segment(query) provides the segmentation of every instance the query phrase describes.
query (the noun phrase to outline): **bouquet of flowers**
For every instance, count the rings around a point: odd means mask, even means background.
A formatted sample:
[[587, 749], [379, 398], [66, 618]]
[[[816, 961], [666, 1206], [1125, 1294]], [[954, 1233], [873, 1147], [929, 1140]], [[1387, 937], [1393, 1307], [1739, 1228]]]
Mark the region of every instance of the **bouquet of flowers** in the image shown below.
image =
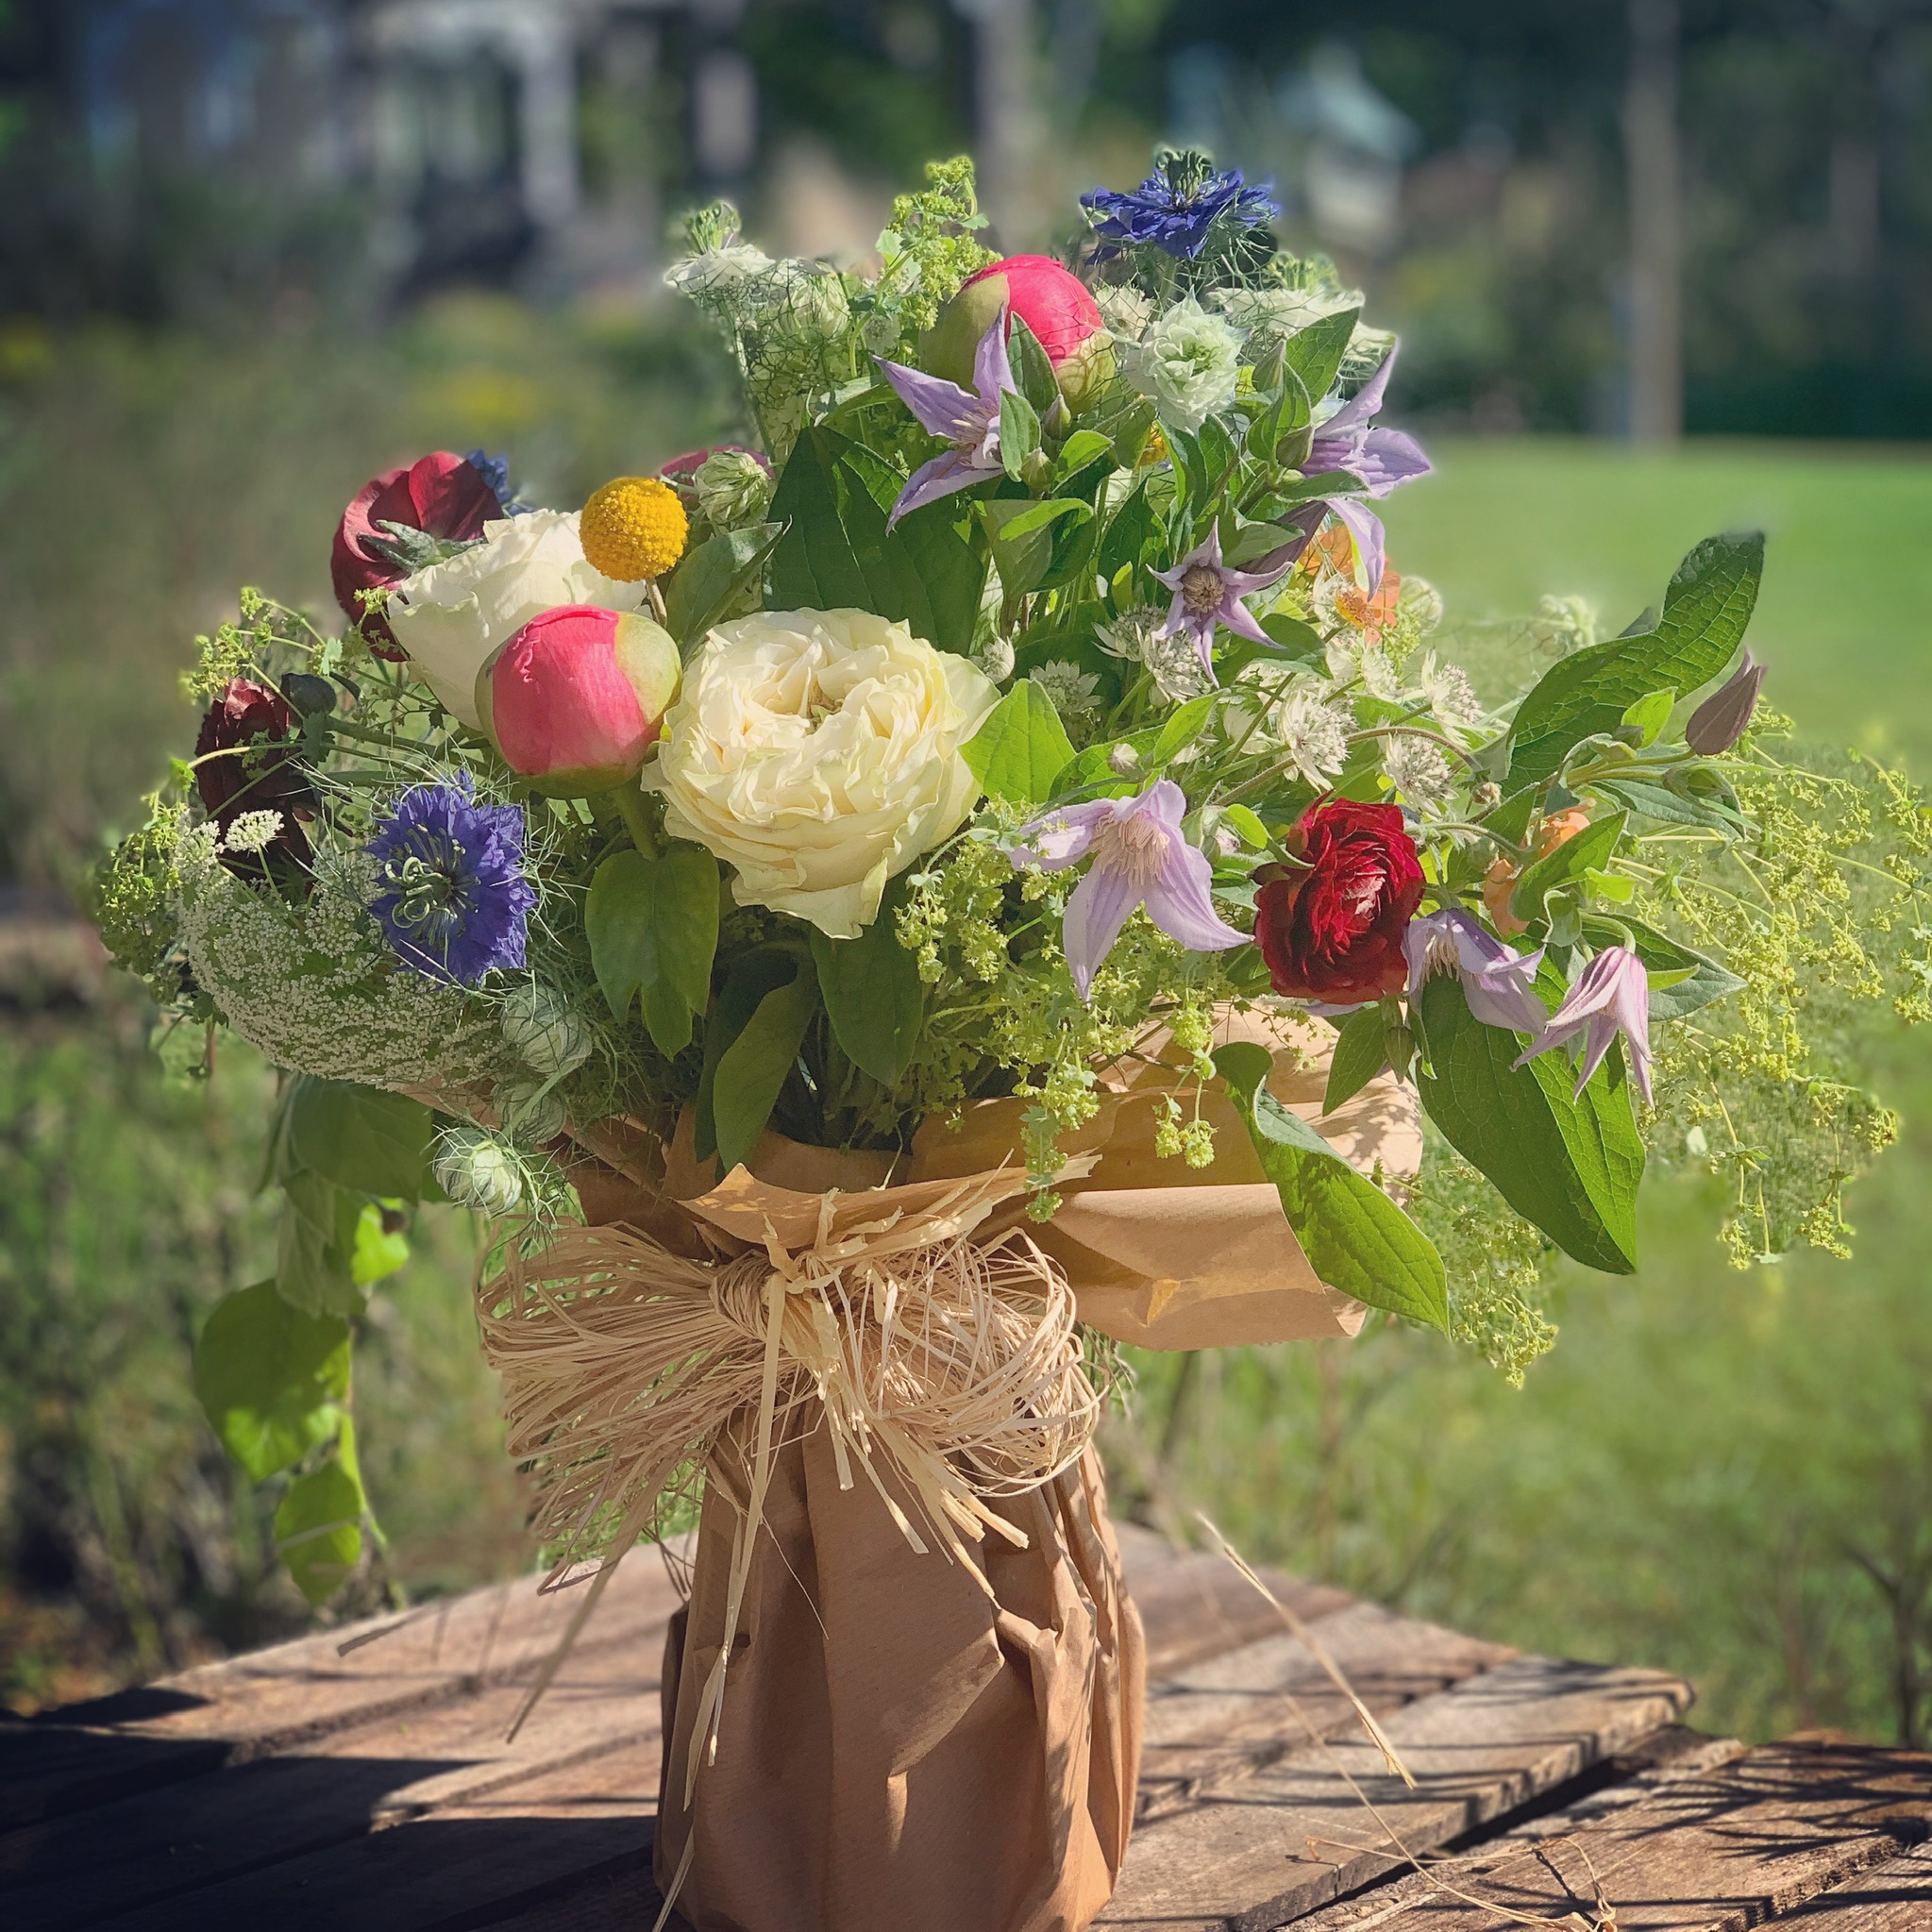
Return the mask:
[[[716, 322], [743, 379], [748, 439], [606, 484], [578, 511], [518, 502], [501, 461], [438, 453], [373, 480], [346, 509], [332, 555], [340, 627], [244, 592], [240, 621], [202, 643], [200, 739], [99, 883], [109, 944], [156, 991], [176, 1057], [227, 1027], [285, 1069], [271, 1169], [286, 1199], [277, 1276], [219, 1308], [197, 1350], [198, 1386], [227, 1445], [258, 1478], [290, 1473], [277, 1525], [294, 1575], [319, 1601], [355, 1566], [368, 1524], [347, 1406], [350, 1330], [416, 1201], [447, 1197], [487, 1218], [478, 1314], [559, 1579], [622, 1554], [701, 1485], [704, 1506], [690, 1618], [674, 1631], [661, 1875], [695, 1915], [764, 1925], [792, 1890], [837, 1924], [1083, 1924], [1108, 1894], [1133, 1809], [1139, 1654], [1088, 1445], [1120, 1341], [1176, 1348], [1354, 1333], [1370, 1312], [1448, 1330], [1516, 1374], [1553, 1337], [1535, 1291], [1548, 1255], [1628, 1273], [1645, 1161], [1705, 1163], [1737, 1189], [1725, 1238], [1739, 1260], [1843, 1240], [1840, 1190], [1892, 1124], [1838, 1067], [1852, 1009], [1885, 998], [1922, 1017], [1932, 970], [1919, 894], [1932, 817], [1903, 781], [1868, 764], [1791, 760], [1743, 641], [1763, 559], [1756, 534], [1698, 544], [1651, 612], [1606, 640], [1566, 602], [1454, 659], [1439, 596], [1389, 565], [1376, 503], [1430, 467], [1413, 439], [1378, 422], [1397, 352], [1327, 265], [1277, 248], [1268, 197], [1195, 152], [1165, 153], [1138, 190], [1089, 194], [1064, 259], [990, 254], [965, 161], [899, 201], [868, 272], [764, 255], [723, 203], [697, 213], [669, 283]], [[916, 1706], [923, 1798], [892, 1831], [756, 1786], [779, 1737], [821, 1784], [835, 1732], [846, 1788], [894, 1779]], [[974, 1769], [993, 1748], [1035, 1767], [994, 1799]], [[993, 1840], [1045, 1848], [995, 1870], [971, 1848]], [[773, 1639], [811, 1613], [811, 1667]], [[960, 1807], [1033, 1807], [966, 1829]], [[1512, 652], [1535, 677], [1495, 688]]]

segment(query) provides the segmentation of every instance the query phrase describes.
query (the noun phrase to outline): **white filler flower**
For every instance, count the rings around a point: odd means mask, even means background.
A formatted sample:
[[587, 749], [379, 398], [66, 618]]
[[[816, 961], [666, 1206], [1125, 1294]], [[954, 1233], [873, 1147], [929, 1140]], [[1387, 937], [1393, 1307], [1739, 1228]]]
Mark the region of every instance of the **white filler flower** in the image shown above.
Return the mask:
[[682, 694], [666, 716], [659, 756], [643, 781], [665, 796], [667, 833], [697, 842], [736, 868], [736, 900], [795, 915], [837, 939], [854, 937], [876, 916], [886, 882], [957, 829], [972, 807], [979, 788], [959, 752], [999, 699], [997, 687], [967, 658], [936, 650], [903, 625], [857, 609], [762, 613], [714, 628], [686, 671]]
[[394, 592], [385, 613], [396, 640], [446, 709], [472, 730], [482, 729], [474, 691], [479, 673], [491, 656], [534, 616], [563, 605], [589, 605], [621, 613], [636, 611], [647, 594], [644, 582], [621, 583], [596, 570], [583, 556], [577, 512], [536, 511], [485, 525], [481, 543], [408, 578]]
[[1198, 430], [1208, 415], [1231, 406], [1236, 393], [1242, 336], [1223, 317], [1204, 311], [1191, 296], [1152, 323], [1140, 341], [1127, 350], [1123, 366], [1136, 388], [1154, 401], [1163, 423], [1188, 433]]

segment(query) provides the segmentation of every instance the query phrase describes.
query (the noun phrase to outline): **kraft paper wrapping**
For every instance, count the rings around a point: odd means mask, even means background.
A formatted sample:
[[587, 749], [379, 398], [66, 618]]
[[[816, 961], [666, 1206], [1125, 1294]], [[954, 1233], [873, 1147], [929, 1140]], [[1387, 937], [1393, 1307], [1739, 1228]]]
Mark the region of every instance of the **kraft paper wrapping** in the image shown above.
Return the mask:
[[[1083, 1172], [1060, 1183], [1063, 1205], [1049, 1222], [1032, 1223], [1015, 1200], [987, 1220], [978, 1238], [1022, 1230], [1066, 1270], [1084, 1321], [1120, 1341], [1160, 1351], [1354, 1336], [1368, 1315], [1363, 1303], [1321, 1282], [1286, 1220], [1233, 1101], [1215, 1089], [1200, 1096], [1200, 1112], [1215, 1128], [1216, 1159], [1202, 1170], [1152, 1151], [1165, 1097], [1177, 1091], [1190, 1115], [1196, 1100], [1165, 1033], [1142, 1042], [1143, 1058], [1103, 1073], [1099, 1116], [1067, 1141]], [[828, 1188], [873, 1189], [870, 1211], [916, 1210], [919, 1184], [1007, 1168], [1021, 1159], [1023, 1100], [970, 1103], [956, 1127], [936, 1117], [920, 1129], [909, 1158], [805, 1147], [767, 1132], [748, 1162], [762, 1213], [816, 1214], [815, 1196]], [[1336, 1033], [1325, 1022], [1259, 1012], [1220, 1014], [1214, 1041], [1251, 1040], [1275, 1054], [1268, 1088], [1358, 1168], [1397, 1188], [1419, 1173], [1423, 1144], [1416, 1092], [1386, 1070], [1331, 1116], [1320, 1111]], [[628, 1147], [624, 1176], [588, 1168], [573, 1172], [591, 1220], [626, 1219], [673, 1245], [691, 1243], [689, 1211], [717, 1198], [714, 1168], [693, 1159], [689, 1115], [652, 1169], [641, 1136], [599, 1150], [605, 1163]]]

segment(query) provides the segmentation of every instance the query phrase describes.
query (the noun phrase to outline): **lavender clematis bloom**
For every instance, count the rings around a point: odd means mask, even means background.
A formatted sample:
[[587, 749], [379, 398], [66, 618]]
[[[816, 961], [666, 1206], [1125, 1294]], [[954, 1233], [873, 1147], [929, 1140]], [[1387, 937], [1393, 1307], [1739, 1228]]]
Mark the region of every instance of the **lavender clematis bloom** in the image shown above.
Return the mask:
[[1005, 344], [1007, 311], [1003, 306], [977, 345], [972, 394], [950, 380], [880, 358], [874, 358], [882, 373], [927, 431], [949, 440], [953, 447], [914, 472], [888, 516], [888, 529], [912, 510], [950, 494], [1005, 474], [1000, 445], [1000, 396], [1016, 389]]
[[[1304, 476], [1341, 472], [1360, 478], [1369, 498], [1382, 498], [1399, 485], [1429, 472], [1433, 466], [1417, 443], [1403, 432], [1374, 426], [1372, 420], [1381, 409], [1395, 358], [1393, 350], [1363, 389], [1328, 419], [1315, 428], [1309, 452], [1302, 466]], [[1361, 554], [1371, 596], [1379, 585], [1386, 563], [1386, 536], [1380, 518], [1359, 497], [1351, 496], [1317, 500], [1291, 520], [1306, 532], [1297, 552], [1312, 538], [1325, 513], [1332, 511], [1351, 531]]]
[[1069, 898], [1064, 918], [1063, 946], [1082, 1000], [1090, 1000], [1094, 978], [1127, 919], [1143, 903], [1156, 926], [1189, 949], [1210, 951], [1246, 943], [1250, 936], [1223, 920], [1212, 908], [1210, 861], [1183, 836], [1181, 822], [1187, 802], [1179, 785], [1161, 778], [1134, 798], [1094, 800], [1060, 808], [1025, 826], [1007, 854], [1016, 866], [1031, 864], [1048, 871], [1063, 870], [1090, 856], [1093, 863]]
[[1206, 539], [1167, 571], [1152, 572], [1157, 580], [1175, 593], [1170, 612], [1158, 635], [1168, 638], [1184, 632], [1189, 636], [1211, 680], [1215, 680], [1212, 655], [1217, 627], [1222, 624], [1243, 637], [1268, 646], [1272, 642], [1240, 599], [1279, 580], [1302, 546], [1288, 546], [1259, 560], [1259, 569], [1239, 571], [1223, 563], [1218, 526], [1211, 525]]
[[1651, 1051], [1649, 1041], [1649, 997], [1647, 972], [1639, 957], [1628, 948], [1612, 946], [1592, 958], [1541, 1035], [1514, 1064], [1520, 1066], [1538, 1054], [1586, 1034], [1586, 1050], [1575, 1091], [1579, 1095], [1620, 1033], [1628, 1043], [1633, 1077], [1647, 1105], [1652, 1101]]
[[1549, 1013], [1535, 989], [1535, 978], [1546, 949], [1521, 954], [1501, 942], [1461, 908], [1448, 908], [1412, 920], [1404, 934], [1404, 949], [1409, 964], [1408, 997], [1415, 1001], [1427, 980], [1437, 972], [1454, 972], [1460, 980], [1470, 1013], [1482, 1023], [1539, 1039], [1549, 1023]]

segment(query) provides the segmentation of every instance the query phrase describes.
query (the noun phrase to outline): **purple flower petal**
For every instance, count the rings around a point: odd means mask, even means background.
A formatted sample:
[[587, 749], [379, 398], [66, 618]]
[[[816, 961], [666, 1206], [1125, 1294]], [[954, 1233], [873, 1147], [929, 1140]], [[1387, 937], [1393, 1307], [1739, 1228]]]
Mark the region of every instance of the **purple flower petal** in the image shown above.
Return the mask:
[[1249, 935], [1233, 927], [1215, 911], [1211, 898], [1212, 868], [1206, 855], [1176, 835], [1165, 871], [1146, 887], [1145, 903], [1151, 919], [1168, 935], [1192, 950], [1210, 951], [1246, 943]]
[[1384, 528], [1378, 516], [1365, 505], [1350, 498], [1338, 497], [1330, 501], [1328, 507], [1354, 538], [1361, 558], [1369, 594], [1372, 596], [1379, 587], [1385, 567], [1386, 540]]
[[1433, 465], [1415, 440], [1403, 431], [1378, 428], [1369, 431], [1352, 458], [1342, 466], [1362, 479], [1371, 496], [1381, 497], [1402, 483], [1430, 472]]
[[888, 518], [888, 529], [894, 528], [902, 517], [917, 508], [1001, 473], [970, 463], [958, 450], [951, 450], [928, 462], [913, 474], [899, 496]]
[[949, 380], [897, 362], [875, 358], [879, 369], [928, 432], [957, 442], [978, 437], [983, 429], [985, 411], [980, 400]]
[[1063, 944], [1077, 991], [1084, 1001], [1089, 999], [1094, 977], [1125, 923], [1141, 901], [1141, 893], [1128, 871], [1096, 863], [1082, 879], [1067, 901], [1063, 927]]
[[975, 353], [975, 384], [982, 410], [998, 419], [1000, 394], [1016, 389], [1011, 371], [1006, 340], [1008, 311], [1003, 305], [980, 341]]
[[1221, 603], [1214, 613], [1223, 625], [1244, 638], [1266, 645], [1273, 643], [1259, 623], [1241, 602], [1235, 590], [1231, 587], [1225, 591]]
[[1030, 864], [1049, 871], [1061, 870], [1085, 857], [1099, 826], [1111, 821], [1117, 814], [1117, 800], [1102, 799], [1059, 807], [1023, 826], [1006, 852], [1015, 865]]
[[1652, 1098], [1648, 978], [1640, 959], [1629, 948], [1611, 947], [1592, 957], [1541, 1035], [1514, 1064], [1520, 1066], [1540, 1053], [1568, 1044], [1580, 1033], [1586, 1034], [1586, 1056], [1576, 1090], [1578, 1094], [1602, 1062], [1613, 1039], [1621, 1033], [1629, 1045], [1632, 1074], [1647, 1104]]
[[1396, 351], [1392, 349], [1367, 384], [1348, 402], [1318, 427], [1318, 435], [1328, 437], [1338, 435], [1342, 431], [1365, 427], [1379, 413], [1396, 358]]

